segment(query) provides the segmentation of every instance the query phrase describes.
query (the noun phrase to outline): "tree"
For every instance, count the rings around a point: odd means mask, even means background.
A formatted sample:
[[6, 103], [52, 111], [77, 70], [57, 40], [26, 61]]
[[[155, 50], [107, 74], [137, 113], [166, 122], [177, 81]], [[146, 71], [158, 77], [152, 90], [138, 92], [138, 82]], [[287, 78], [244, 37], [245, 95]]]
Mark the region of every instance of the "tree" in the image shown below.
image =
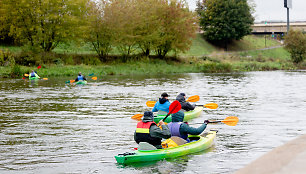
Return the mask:
[[196, 3], [198, 4], [197, 11], [200, 17], [200, 26], [204, 32], [203, 34], [206, 39], [213, 42], [226, 44], [233, 40], [240, 40], [246, 35], [250, 34], [252, 30], [251, 27], [254, 21], [254, 17], [251, 14], [251, 7], [248, 5], [247, 0], [203, 0]]
[[10, 29], [9, 34], [19, 39], [24, 44], [29, 45], [33, 48], [38, 48], [48, 52], [52, 50], [61, 42], [69, 40], [77, 39], [82, 32], [85, 17], [87, 8], [88, 0], [2, 0], [3, 5], [2, 9], [6, 15], [10, 20], [10, 22], [6, 24]]
[[106, 56], [108, 55], [112, 48], [113, 42], [115, 37], [115, 33], [113, 30], [114, 27], [112, 25], [111, 19], [109, 19], [108, 12], [106, 15], [106, 10], [108, 5], [107, 1], [103, 0], [100, 1], [95, 3], [93, 2], [90, 3], [90, 8], [88, 12], [88, 28], [86, 33], [84, 36], [85, 40], [91, 43], [94, 49], [97, 53], [101, 61], [105, 61]]
[[300, 31], [290, 30], [288, 34], [285, 37], [285, 42], [284, 40], [285, 48], [291, 55], [291, 59], [292, 59], [294, 63], [299, 63], [306, 59], [306, 35], [301, 32], [303, 31]]
[[195, 13], [192, 12], [188, 9], [185, 1], [171, 0], [162, 0], [161, 4], [164, 5], [162, 9], [159, 13], [159, 19], [161, 27], [159, 31], [159, 36], [155, 44], [155, 50], [159, 56], [163, 57], [170, 51], [179, 51], [184, 52], [189, 49], [192, 42], [191, 38], [195, 37], [196, 32], [198, 28], [197, 22], [198, 20]]

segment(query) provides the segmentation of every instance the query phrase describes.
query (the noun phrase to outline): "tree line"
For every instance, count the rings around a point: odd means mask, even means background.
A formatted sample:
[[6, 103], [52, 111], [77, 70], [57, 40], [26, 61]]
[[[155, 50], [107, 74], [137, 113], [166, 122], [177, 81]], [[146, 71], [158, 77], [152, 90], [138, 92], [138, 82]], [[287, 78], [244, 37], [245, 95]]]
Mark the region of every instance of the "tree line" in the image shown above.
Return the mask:
[[163, 57], [171, 51], [185, 51], [190, 47], [192, 39], [195, 35], [197, 29], [197, 15], [189, 10], [185, 1], [175, 0], [101, 0], [97, 1], [83, 0], [0, 0], [1, 16], [0, 21], [2, 25], [0, 29], [1, 37], [10, 37], [21, 44], [28, 46], [32, 49], [36, 49], [47, 52], [52, 51], [59, 43], [63, 43], [71, 41], [82, 42], [90, 42], [92, 46], [102, 60], [109, 54], [112, 49], [116, 49], [123, 55], [129, 55], [140, 52], [147, 56], [153, 54]]
[[160, 57], [164, 57], [171, 52], [184, 52], [188, 50], [192, 43], [192, 39], [200, 28], [204, 31], [203, 36], [210, 42], [226, 44], [233, 40], [238, 40], [251, 33], [251, 26], [254, 20], [251, 14], [252, 9], [246, 0], [198, 0], [196, 12], [190, 11], [185, 0], [0, 0], [0, 39], [6, 39], [13, 40], [31, 50], [39, 52], [50, 52], [61, 43], [65, 43], [73, 41], [77, 43], [91, 43], [92, 47], [103, 62], [110, 53], [114, 49], [122, 55], [127, 57], [134, 54], [142, 54], [146, 56], [155, 55]]

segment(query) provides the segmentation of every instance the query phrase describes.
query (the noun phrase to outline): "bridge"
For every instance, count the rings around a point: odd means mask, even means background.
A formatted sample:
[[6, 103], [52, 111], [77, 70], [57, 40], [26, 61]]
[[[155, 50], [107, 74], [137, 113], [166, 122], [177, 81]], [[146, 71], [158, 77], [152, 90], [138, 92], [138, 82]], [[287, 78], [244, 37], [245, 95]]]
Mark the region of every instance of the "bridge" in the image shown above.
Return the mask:
[[[279, 34], [286, 33], [287, 31], [287, 23], [266, 23], [268, 24], [262, 23], [256, 23], [252, 26], [253, 32], [252, 30], [252, 34]], [[290, 25], [290, 29], [301, 30], [304, 32], [306, 32], [306, 22], [291, 22]]]

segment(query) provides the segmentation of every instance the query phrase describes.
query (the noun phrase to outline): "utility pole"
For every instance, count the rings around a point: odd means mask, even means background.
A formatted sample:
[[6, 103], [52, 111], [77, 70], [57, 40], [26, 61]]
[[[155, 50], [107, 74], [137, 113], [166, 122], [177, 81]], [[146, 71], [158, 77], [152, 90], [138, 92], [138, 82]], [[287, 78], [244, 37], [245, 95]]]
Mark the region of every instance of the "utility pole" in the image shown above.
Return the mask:
[[289, 18], [289, 8], [292, 8], [292, 0], [284, 0], [284, 6], [287, 10], [287, 34], [289, 31], [289, 25], [290, 27]]

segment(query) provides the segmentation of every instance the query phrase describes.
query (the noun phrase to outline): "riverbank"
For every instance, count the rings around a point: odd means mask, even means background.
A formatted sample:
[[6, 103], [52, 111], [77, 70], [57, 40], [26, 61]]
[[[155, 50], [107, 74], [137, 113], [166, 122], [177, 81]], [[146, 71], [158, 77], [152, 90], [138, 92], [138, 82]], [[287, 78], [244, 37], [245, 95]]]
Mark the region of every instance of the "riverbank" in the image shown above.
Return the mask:
[[245, 168], [241, 169], [234, 173], [235, 174], [272, 174], [270, 173], [277, 174], [298, 174], [305, 173], [306, 169], [306, 135], [303, 135], [281, 146], [276, 148], [264, 155], [245, 167]]
[[[111, 57], [107, 62], [101, 62], [97, 56], [90, 50], [89, 45], [77, 48], [76, 46], [65, 47], [61, 46], [54, 50], [53, 54], [36, 56], [32, 58], [28, 56], [15, 58], [14, 62], [32, 61], [36, 66], [26, 66], [12, 65], [0, 66], [0, 77], [20, 77], [24, 74], [36, 69], [37, 65], [42, 65], [43, 68], [38, 70], [39, 75], [46, 77], [57, 76], [72, 76], [76, 74], [80, 71], [85, 74], [108, 75], [158, 74], [187, 73], [213, 73], [226, 72], [249, 71], [284, 70], [306, 69], [306, 62], [297, 65], [293, 64], [290, 58], [290, 54], [280, 46], [279, 42], [273, 39], [265, 39], [264, 37], [248, 36], [242, 40], [234, 42], [228, 47], [228, 51], [225, 51], [212, 45], [206, 41], [199, 35], [196, 36], [189, 51], [174, 56], [161, 59], [153, 56], [149, 57], [133, 56], [124, 61], [120, 60], [115, 56]], [[22, 55], [21, 47], [3, 47], [2, 45], [1, 49], [6, 50], [15, 55]], [[42, 57], [50, 63], [41, 63]], [[119, 54], [115, 52], [112, 54]], [[5, 65], [4, 61], [2, 64]]]

